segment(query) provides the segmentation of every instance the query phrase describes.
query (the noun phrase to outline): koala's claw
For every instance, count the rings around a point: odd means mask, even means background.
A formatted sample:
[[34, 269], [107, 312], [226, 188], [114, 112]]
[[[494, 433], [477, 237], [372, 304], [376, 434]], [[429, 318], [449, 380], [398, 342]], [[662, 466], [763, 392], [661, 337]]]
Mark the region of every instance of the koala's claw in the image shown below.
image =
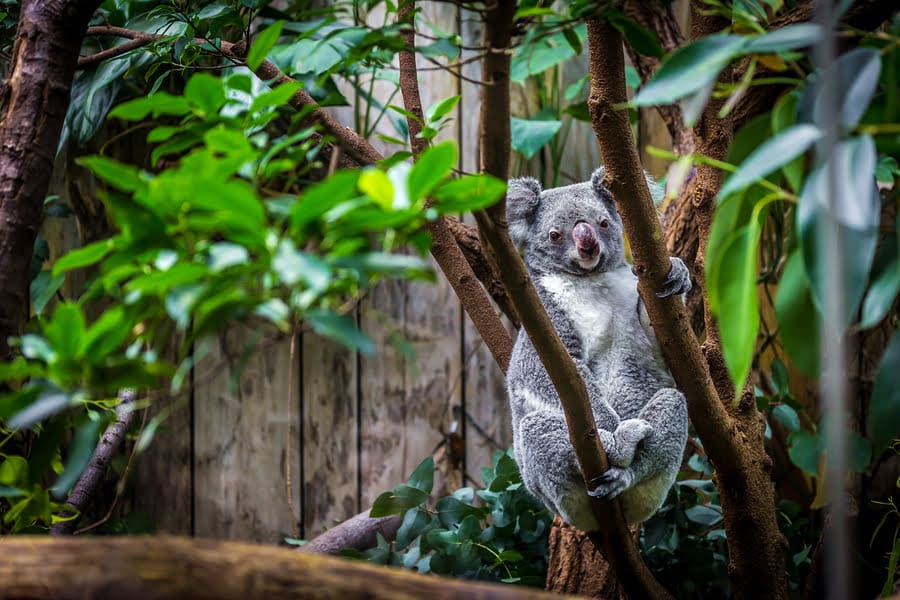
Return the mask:
[[676, 257], [670, 257], [671, 267], [666, 279], [663, 283], [661, 291], [657, 292], [656, 296], [660, 298], [687, 293], [692, 287], [689, 270], [682, 260]]
[[591, 497], [603, 498], [611, 500], [615, 498], [630, 487], [633, 476], [630, 470], [612, 466], [610, 466], [606, 472], [592, 480], [589, 484], [595, 488], [586, 492]]

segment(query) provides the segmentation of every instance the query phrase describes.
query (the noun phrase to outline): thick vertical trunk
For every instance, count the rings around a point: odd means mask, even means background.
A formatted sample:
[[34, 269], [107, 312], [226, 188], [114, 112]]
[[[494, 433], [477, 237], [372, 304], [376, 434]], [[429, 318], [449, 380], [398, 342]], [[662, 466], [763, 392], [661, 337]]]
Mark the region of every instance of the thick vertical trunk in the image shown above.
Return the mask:
[[21, 9], [10, 74], [0, 93], [3, 109], [0, 119], [0, 360], [10, 357], [7, 337], [18, 334], [27, 308], [28, 267], [41, 216], [42, 202], [47, 192], [49, 177], [66, 111], [82, 38], [91, 15], [99, 4], [100, 0], [23, 0]]

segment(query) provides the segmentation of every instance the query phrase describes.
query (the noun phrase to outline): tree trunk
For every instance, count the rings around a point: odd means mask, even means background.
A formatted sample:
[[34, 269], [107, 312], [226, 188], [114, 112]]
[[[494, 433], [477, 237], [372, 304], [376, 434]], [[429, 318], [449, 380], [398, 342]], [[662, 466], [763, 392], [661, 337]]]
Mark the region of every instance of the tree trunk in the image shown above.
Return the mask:
[[590, 539], [587, 534], [567, 524], [556, 515], [553, 522], [548, 542], [550, 562], [549, 562], [545, 589], [558, 593], [576, 594], [609, 600], [626, 600], [628, 596], [619, 584], [611, 565]]
[[0, 361], [12, 358], [7, 338], [19, 334], [22, 321], [27, 312], [28, 269], [41, 216], [43, 200], [47, 192], [51, 170], [67, 108], [81, 42], [89, 20], [101, 0], [23, 0], [9, 77], [0, 91], [0, 100], [4, 107], [0, 120]]

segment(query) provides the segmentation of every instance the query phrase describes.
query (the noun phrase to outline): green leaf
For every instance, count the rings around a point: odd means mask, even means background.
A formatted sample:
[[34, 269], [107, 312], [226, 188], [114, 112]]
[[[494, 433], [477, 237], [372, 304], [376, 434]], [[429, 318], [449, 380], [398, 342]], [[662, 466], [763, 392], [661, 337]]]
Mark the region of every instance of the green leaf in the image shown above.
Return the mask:
[[54, 276], [50, 270], [42, 270], [34, 280], [30, 283], [30, 296], [35, 313], [41, 314], [49, 301], [54, 297], [65, 280], [65, 276], [61, 274]]
[[272, 266], [282, 283], [291, 286], [301, 281], [310, 289], [321, 294], [327, 289], [331, 282], [332, 277], [330, 267], [319, 258], [311, 254], [297, 250], [293, 243], [287, 239], [282, 239], [272, 262]]
[[720, 71], [736, 56], [742, 51], [747, 38], [734, 35], [716, 34], [679, 48], [672, 53], [663, 63], [652, 79], [643, 86], [632, 101], [634, 106], [644, 106], [660, 104], [668, 104], [702, 89], [716, 79]]
[[461, 95], [456, 95], [438, 101], [427, 108], [424, 113], [425, 123], [428, 124], [432, 124], [439, 121], [453, 110], [457, 105], [461, 99]]
[[77, 162], [90, 169], [101, 179], [123, 191], [133, 192], [145, 187], [146, 183], [141, 177], [141, 171], [135, 167], [121, 163], [115, 160], [101, 156], [80, 157]]
[[756, 337], [759, 325], [758, 302], [756, 288], [758, 246], [761, 228], [757, 219], [752, 219], [750, 223], [735, 233], [725, 245], [721, 260], [714, 263], [707, 263], [707, 281], [709, 286], [716, 288], [717, 306], [713, 309], [717, 315], [724, 357], [733, 381], [738, 388], [742, 386], [749, 372], [756, 343]]
[[221, 77], [202, 72], [192, 75], [185, 86], [184, 96], [192, 105], [198, 109], [197, 114], [202, 117], [217, 114], [220, 108], [225, 104], [226, 98], [224, 84]]
[[559, 132], [562, 122], [557, 120], [529, 120], [511, 116], [511, 145], [527, 159], [529, 159]]
[[415, 202], [425, 197], [433, 190], [436, 185], [450, 174], [452, 169], [456, 166], [458, 155], [455, 142], [447, 141], [436, 145], [428, 149], [419, 156], [408, 177], [408, 184], [411, 201]]
[[[881, 56], [879, 50], [872, 48], [856, 48], [844, 54], [821, 75], [819, 80], [825, 83], [812, 87], [818, 91], [814, 100], [813, 119], [814, 123], [826, 123], [830, 111], [826, 105], [826, 99], [833, 96], [837, 98], [840, 104], [838, 112], [839, 123], [846, 127], [854, 127], [859, 123], [877, 89], [881, 70]], [[823, 89], [823, 85], [831, 89]]]
[[428, 497], [428, 493], [418, 488], [407, 485], [397, 485], [392, 492], [386, 492], [381, 494], [373, 503], [369, 516], [374, 518], [388, 516], [394, 514], [402, 514], [408, 510], [418, 506], [427, 501]]
[[779, 336], [792, 363], [809, 376], [815, 378], [819, 376], [820, 317], [812, 299], [812, 294], [804, 268], [801, 250], [797, 249], [789, 253], [778, 289], [775, 304]]
[[822, 441], [818, 435], [804, 430], [799, 430], [791, 434], [788, 441], [790, 445], [788, 452], [791, 461], [798, 467], [809, 475], [817, 476], [818, 466], [822, 451]]
[[131, 332], [131, 324], [126, 321], [124, 309], [120, 306], [113, 306], [105, 311], [88, 329], [84, 338], [85, 354], [93, 363], [98, 363], [122, 345]]
[[740, 190], [771, 173], [807, 151], [810, 147], [824, 135], [823, 131], [812, 125], [795, 125], [780, 132], [757, 148], [740, 166], [739, 170], [728, 178], [719, 192], [719, 196], [723, 198], [730, 194]]
[[[621, 32], [631, 47], [639, 54], [658, 58], [662, 58], [665, 53], [655, 32], [641, 25], [618, 10], [613, 9], [606, 13], [611, 25]], [[579, 49], [576, 53], [581, 54]]]
[[881, 453], [892, 441], [900, 436], [900, 368], [900, 333], [896, 330], [890, 342], [880, 361], [872, 393], [869, 414], [869, 430], [871, 442], [876, 455]]
[[[790, 127], [795, 123], [798, 94], [793, 91], [782, 96], [776, 103], [771, 116], [771, 132], [776, 134]], [[781, 167], [784, 175], [793, 191], [799, 192], [802, 187], [803, 182], [804, 160], [802, 156], [798, 157]]]
[[26, 358], [40, 360], [46, 363], [50, 363], [56, 360], [56, 354], [47, 341], [43, 337], [33, 334], [25, 334], [20, 338], [20, 342], [22, 353]]
[[447, 182], [434, 191], [433, 196], [437, 202], [436, 206], [442, 214], [455, 213], [478, 210], [494, 204], [506, 194], [506, 183], [488, 174], [477, 174], [464, 176]]
[[[855, 317], [864, 293], [876, 248], [881, 205], [873, 174], [876, 158], [874, 141], [868, 136], [861, 136], [837, 143], [827, 164], [816, 169], [811, 173], [802, 191], [797, 211], [797, 221], [801, 237], [804, 262], [817, 306], [822, 307], [827, 294], [827, 279], [834, 271], [826, 250], [831, 247], [842, 256], [843, 264], [842, 275], [844, 280], [842, 285], [844, 312], [841, 326], [847, 326]], [[831, 226], [839, 227], [841, 246], [835, 248], [829, 232]], [[833, 193], [833, 206], [828, 206], [829, 192]], [[829, 180], [829, 168], [834, 170], [834, 181]]]
[[291, 98], [303, 87], [297, 82], [291, 81], [287, 81], [282, 83], [275, 88], [258, 95], [254, 99], [250, 107], [249, 112], [253, 114], [269, 109], [281, 107], [288, 103]]
[[24, 486], [28, 484], [28, 462], [23, 456], [7, 455], [0, 465], [0, 484], [11, 486]]
[[373, 167], [365, 169], [360, 173], [357, 184], [359, 189], [381, 207], [386, 210], [390, 210], [394, 205], [394, 187], [390, 179], [387, 174], [379, 169]]
[[435, 464], [432, 456], [428, 456], [414, 469], [409, 478], [408, 483], [410, 486], [421, 490], [427, 494], [431, 493], [433, 486]]
[[81, 307], [76, 304], [66, 302], [57, 306], [51, 318], [44, 327], [44, 334], [57, 356], [63, 360], [81, 358], [84, 348], [83, 344], [86, 327], [85, 320]]
[[10, 362], [0, 363], [0, 382], [9, 382], [13, 380], [21, 380], [43, 374], [44, 370], [42, 365], [30, 362], [20, 356]]
[[0, 498], [4, 498], [19, 497], [26, 495], [24, 491], [14, 487], [4, 486], [6, 485], [0, 485]]
[[335, 340], [352, 349], [358, 350], [365, 354], [371, 355], [375, 349], [373, 341], [364, 333], [358, 329], [353, 319], [345, 315], [339, 315], [330, 311], [321, 309], [308, 312], [306, 317], [315, 332]]
[[339, 171], [330, 177], [321, 182], [316, 184], [305, 190], [293, 207], [290, 218], [292, 230], [298, 234], [309, 224], [339, 204], [356, 196], [357, 182], [361, 171], [355, 170]]
[[125, 288], [126, 292], [137, 292], [161, 296], [174, 288], [196, 282], [208, 276], [209, 270], [205, 265], [194, 263], [180, 262], [166, 270], [156, 270], [133, 279], [126, 284]]
[[704, 527], [711, 527], [723, 519], [721, 509], [717, 509], [709, 505], [698, 504], [685, 510], [685, 515], [687, 519]]
[[277, 21], [258, 34], [251, 45], [246, 58], [246, 63], [249, 68], [254, 71], [260, 66], [277, 42], [281, 34], [282, 29], [284, 25], [284, 21]]
[[95, 264], [108, 255], [115, 247], [115, 239], [108, 239], [92, 243], [85, 246], [69, 252], [56, 261], [53, 268], [53, 275], [54, 277], [71, 270]]
[[153, 94], [122, 103], [111, 110], [109, 114], [109, 118], [119, 118], [130, 121], [137, 121], [144, 120], [150, 113], [154, 118], [163, 115], [183, 116], [190, 112], [190, 107], [187, 100], [181, 96], [174, 96], [164, 92], [158, 92]]
[[793, 408], [786, 404], [778, 404], [772, 410], [772, 416], [780, 423], [791, 432], [798, 431], [800, 428], [800, 423], [798, 414]]
[[822, 37], [822, 26], [812, 23], [798, 23], [781, 28], [750, 39], [744, 49], [745, 53], [756, 53], [760, 54], [782, 52], [812, 46], [816, 44]]
[[875, 325], [882, 321], [892, 307], [900, 288], [900, 255], [898, 255], [898, 240], [896, 235], [891, 234], [885, 237], [881, 242], [877, 251], [872, 276], [872, 282], [863, 301], [860, 327], [864, 329]]
[[52, 390], [43, 390], [40, 396], [24, 409], [9, 419], [7, 424], [10, 429], [26, 429], [56, 414], [72, 405], [72, 400], [71, 396], [60, 391]]
[[69, 451], [69, 455], [65, 468], [52, 489], [55, 498], [63, 498], [77, 481], [88, 464], [97, 445], [99, 432], [102, 422], [98, 420], [88, 420], [76, 429]]

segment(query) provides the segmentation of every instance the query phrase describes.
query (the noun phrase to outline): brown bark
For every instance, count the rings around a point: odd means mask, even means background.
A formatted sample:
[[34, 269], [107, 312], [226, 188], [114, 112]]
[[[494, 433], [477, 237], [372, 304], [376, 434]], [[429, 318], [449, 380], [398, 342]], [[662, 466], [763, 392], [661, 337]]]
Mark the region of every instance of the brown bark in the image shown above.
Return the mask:
[[[500, 266], [498, 272], [518, 315], [558, 393], [565, 413], [571, 442], [585, 481], [590, 481], [602, 474], [608, 465], [605, 453], [600, 445], [586, 387], [556, 330], [549, 319], [533, 286], [521, 257], [509, 238], [504, 201], [487, 209], [476, 213], [480, 237], [485, 244], [489, 260]], [[502, 179], [507, 179], [510, 148], [509, 89], [510, 56], [506, 51], [510, 44], [515, 3], [511, 0], [499, 0], [487, 8], [485, 16], [485, 45], [488, 49], [483, 61], [483, 81], [480, 123], [481, 170]], [[601, 530], [589, 534], [592, 543], [603, 551], [620, 583], [632, 597], [651, 598], [670, 597], [666, 591], [652, 575], [642, 561], [625, 523], [620, 502], [593, 499], [592, 506]]]
[[299, 553], [288, 549], [243, 543], [160, 536], [84, 538], [58, 538], [13, 536], [0, 541], [4, 560], [0, 562], [0, 597], [20, 599], [66, 599], [109, 598], [226, 600], [320, 598], [338, 599], [357, 598], [395, 600], [429, 598], [533, 599], [550, 598], [550, 594], [518, 586], [465, 582], [320, 555]]
[[[769, 461], [762, 444], [762, 426], [751, 397], [745, 397], [728, 412], [724, 403], [731, 385], [716, 345], [710, 344], [702, 354], [681, 302], [673, 298], [659, 299], [655, 295], [670, 268], [668, 254], [662, 239], [658, 218], [643, 175], [626, 112], [613, 107], [625, 103], [624, 66], [621, 37], [614, 29], [596, 21], [588, 23], [591, 76], [590, 108], [607, 174], [606, 182], [614, 195], [629, 239], [639, 280], [638, 286], [669, 368], [688, 401], [689, 414], [709, 456], [716, 468], [731, 559], [730, 572], [736, 598], [780, 598], [786, 595], [782, 540], [775, 518], [774, 499], [768, 474]], [[712, 122], [717, 109], [711, 106], [706, 110], [697, 149], [705, 153], [726, 151], [731, 138], [726, 124]], [[701, 250], [708, 233], [708, 224], [719, 183], [719, 173], [704, 171], [696, 176], [703, 196], [694, 196], [695, 206], [705, 219], [700, 225]], [[702, 18], [695, 15], [694, 26], [703, 27]]]
[[568, 593], [608, 600], [624, 600], [628, 598], [617, 580], [611, 564], [590, 539], [587, 533], [569, 525], [556, 516], [553, 521], [548, 540], [549, 560], [546, 584], [545, 589], [558, 593]]
[[0, 362], [13, 358], [7, 339], [18, 334], [28, 309], [28, 268], [41, 217], [43, 203], [66, 111], [80, 47], [89, 18], [99, 4], [99, 0], [24, 0], [21, 6], [9, 77], [0, 90], [0, 102], [4, 106], [0, 121], [0, 254]]
[[[88, 465], [69, 494], [66, 503], [81, 513], [88, 507], [104, 478], [111, 462], [125, 438], [126, 433], [134, 419], [135, 411], [131, 405], [135, 396], [133, 390], [123, 390], [119, 395], [121, 402], [119, 407], [117, 420], [108, 426], [94, 452]], [[75, 532], [79, 519], [74, 518], [56, 523], [49, 529], [52, 536], [70, 535]]]
[[317, 536], [302, 546], [298, 547], [298, 551], [313, 554], [324, 554], [335, 555], [345, 549], [363, 550], [375, 547], [377, 543], [377, 535], [380, 534], [385, 540], [390, 541], [394, 539], [402, 521], [401, 515], [393, 515], [386, 517], [369, 517], [370, 509], [367, 509]]

